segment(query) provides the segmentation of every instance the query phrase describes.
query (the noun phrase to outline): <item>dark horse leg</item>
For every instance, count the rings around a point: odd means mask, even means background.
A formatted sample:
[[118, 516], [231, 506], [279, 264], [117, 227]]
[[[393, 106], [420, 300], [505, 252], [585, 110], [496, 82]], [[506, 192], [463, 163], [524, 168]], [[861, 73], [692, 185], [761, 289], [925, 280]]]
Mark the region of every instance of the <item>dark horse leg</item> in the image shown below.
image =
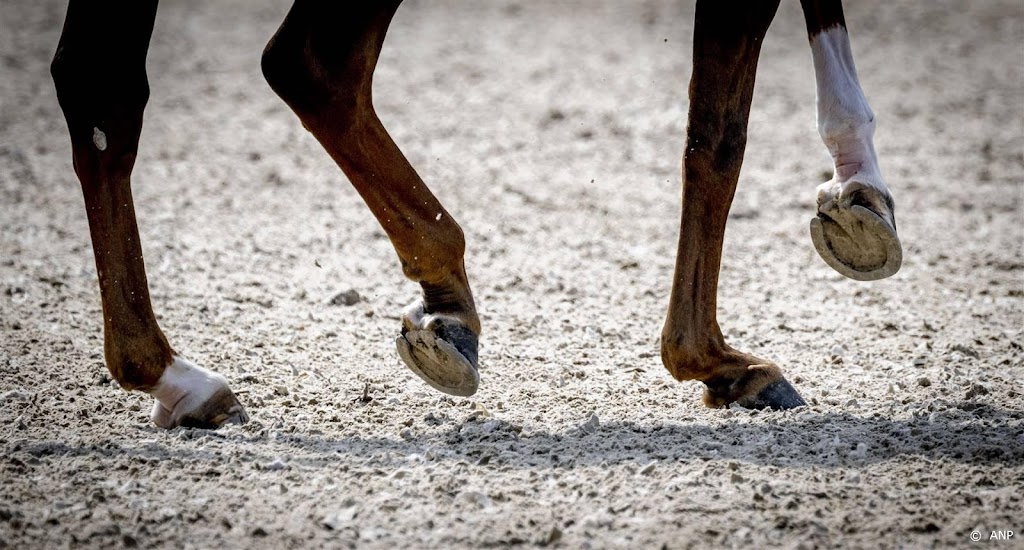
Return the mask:
[[113, 378], [125, 389], [146, 391], [156, 398], [152, 418], [156, 424], [168, 428], [180, 425], [212, 428], [227, 422], [244, 422], [248, 418], [223, 377], [188, 361], [174, 353], [156, 321], [151, 305], [131, 191], [130, 178], [137, 152], [144, 108], [150, 94], [144, 63], [157, 9], [157, 0], [109, 1], [97, 0], [71, 0], [63, 30], [51, 68], [58, 98], [67, 121], [72, 143], [74, 169], [82, 186], [98, 275], [104, 322], [104, 344], [106, 364]]
[[761, 44], [778, 6], [779, 0], [744, 2], [740, 1], [698, 0], [694, 36], [693, 70], [689, 92], [689, 116], [683, 164], [683, 200], [679, 247], [668, 316], [662, 335], [662, 359], [667, 369], [679, 380], [700, 380], [706, 385], [704, 400], [708, 406], [719, 407], [734, 402], [753, 407], [789, 408], [803, 405], [804, 401], [784, 378], [779, 367], [766, 360], [736, 350], [726, 344], [716, 319], [718, 279], [725, 228], [743, 158], [749, 112]]
[[477, 343], [481, 328], [463, 264], [465, 242], [462, 230], [417, 174], [379, 121], [372, 104], [372, 78], [385, 35], [400, 0], [386, 0], [367, 2], [323, 2], [316, 0], [297, 0], [266, 48], [262, 60], [263, 71], [271, 87], [286, 102], [344, 172], [389, 236], [407, 277], [421, 285], [423, 297], [404, 311], [402, 330], [396, 341], [400, 355], [409, 367], [435, 389], [454, 395], [472, 395], [478, 387]]

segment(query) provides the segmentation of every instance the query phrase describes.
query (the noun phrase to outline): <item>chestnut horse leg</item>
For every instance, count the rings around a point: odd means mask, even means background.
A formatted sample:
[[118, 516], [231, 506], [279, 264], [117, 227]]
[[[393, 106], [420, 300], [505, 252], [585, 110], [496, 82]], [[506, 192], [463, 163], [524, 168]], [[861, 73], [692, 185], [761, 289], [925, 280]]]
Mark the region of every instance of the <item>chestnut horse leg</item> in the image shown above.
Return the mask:
[[58, 98], [68, 124], [72, 144], [74, 168], [82, 186], [99, 281], [104, 321], [104, 344], [106, 364], [114, 379], [125, 389], [146, 391], [156, 398], [152, 418], [155, 423], [166, 428], [177, 426], [215, 427], [226, 422], [244, 422], [248, 418], [223, 377], [176, 356], [159, 327], [152, 310], [129, 181], [140, 136], [143, 112], [149, 93], [144, 63], [157, 9], [157, 0], [107, 1], [71, 0], [60, 40], [51, 68]]
[[817, 122], [819, 133], [834, 160], [834, 178], [818, 187], [818, 213], [810, 225], [812, 240], [821, 257], [839, 273], [856, 280], [877, 280], [897, 273], [902, 261], [902, 248], [896, 232], [893, 199], [881, 176], [872, 140], [876, 120], [862, 90], [857, 76], [840, 0], [802, 0], [815, 70], [817, 86]]
[[421, 285], [423, 297], [404, 311], [402, 330], [396, 341], [400, 355], [411, 369], [433, 387], [445, 393], [464, 396], [473, 394], [478, 386], [477, 343], [481, 328], [463, 264], [465, 244], [462, 230], [425, 185], [383, 127], [372, 106], [372, 77], [385, 35], [400, 0], [364, 2], [323, 2], [316, 0], [297, 0], [263, 53], [262, 69], [271, 88], [284, 100], [345, 173], [391, 239], [406, 276]]
[[760, 47], [780, 0], [742, 2], [715, 0], [698, 0], [694, 30], [693, 70], [689, 92], [689, 116], [683, 164], [683, 200], [679, 247], [668, 316], [662, 335], [662, 359], [667, 369], [679, 380], [699, 380], [706, 384], [704, 400], [708, 406], [719, 407], [734, 402], [751, 407], [789, 408], [806, 404], [783, 377], [780, 369], [770, 362], [736, 350], [726, 344], [716, 319], [718, 277], [726, 222], [738, 179], [746, 142], [746, 131]]

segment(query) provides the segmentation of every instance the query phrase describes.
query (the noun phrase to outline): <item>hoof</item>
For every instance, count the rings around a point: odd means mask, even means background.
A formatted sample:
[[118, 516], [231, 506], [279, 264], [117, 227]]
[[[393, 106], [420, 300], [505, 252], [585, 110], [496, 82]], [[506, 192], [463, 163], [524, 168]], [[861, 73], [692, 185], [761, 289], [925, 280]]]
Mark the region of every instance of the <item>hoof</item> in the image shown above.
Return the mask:
[[242, 424], [248, 422], [249, 418], [243, 407], [228, 386], [224, 377], [176, 356], [171, 364], [167, 367], [160, 381], [151, 393], [156, 399], [151, 416], [152, 421], [161, 428], [169, 429], [179, 426], [194, 428], [215, 429], [225, 424]]
[[[704, 395], [704, 404], [712, 408], [720, 408], [735, 403], [746, 408], [761, 409], [789, 409], [806, 405], [805, 401], [793, 387], [782, 375], [782, 371], [774, 364], [766, 363], [750, 365], [704, 381], [706, 388]], [[757, 359], [748, 355], [749, 359]]]
[[892, 201], [888, 194], [859, 183], [848, 183], [842, 186], [834, 182], [829, 182], [818, 188], [818, 216], [810, 221], [810, 232], [813, 244], [824, 261], [839, 273], [851, 279], [863, 281], [878, 280], [895, 274], [902, 264], [902, 249], [896, 230]]
[[408, 307], [405, 313], [402, 333], [396, 339], [397, 350], [406, 366], [432, 387], [446, 394], [464, 397], [472, 396], [479, 387], [478, 358], [477, 352], [478, 342], [477, 336], [455, 317], [435, 314], [424, 314], [421, 303]]
[[764, 409], [783, 410], [796, 408], [807, 405], [806, 403], [793, 386], [784, 378], [766, 385], [758, 394], [751, 398], [737, 400], [737, 404], [747, 408], [758, 409]]

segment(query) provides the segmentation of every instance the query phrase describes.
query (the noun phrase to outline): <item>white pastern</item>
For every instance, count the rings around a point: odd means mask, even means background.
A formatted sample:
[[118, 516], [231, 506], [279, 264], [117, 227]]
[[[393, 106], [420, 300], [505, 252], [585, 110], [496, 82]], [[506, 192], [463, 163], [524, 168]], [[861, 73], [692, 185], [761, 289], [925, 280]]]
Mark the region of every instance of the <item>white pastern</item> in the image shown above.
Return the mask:
[[407, 330], [413, 330], [424, 329], [424, 319], [426, 315], [424, 309], [424, 304], [420, 301], [416, 301], [403, 308], [402, 315], [403, 323]]
[[403, 324], [406, 330], [419, 330], [432, 331], [446, 321], [462, 324], [464, 323], [458, 318], [450, 315], [434, 313], [430, 314], [425, 313], [423, 301], [417, 300], [403, 309], [402, 316]]
[[[891, 196], [881, 176], [872, 139], [875, 127], [875, 117], [860, 86], [846, 29], [840, 25], [819, 33], [810, 41], [815, 70], [817, 89], [817, 124], [819, 133], [834, 160], [835, 175], [832, 181], [822, 185], [819, 191], [826, 189], [832, 194], [847, 196], [853, 191], [864, 186], [873, 188], [885, 196]], [[852, 181], [862, 185], [847, 189]]]
[[216, 393], [228, 387], [226, 379], [222, 376], [178, 356], [174, 356], [172, 363], [166, 368], [159, 382], [150, 393], [156, 400], [152, 414], [152, 421], [161, 427], [169, 428], [174, 426], [177, 419], [193, 411], [205, 403]]

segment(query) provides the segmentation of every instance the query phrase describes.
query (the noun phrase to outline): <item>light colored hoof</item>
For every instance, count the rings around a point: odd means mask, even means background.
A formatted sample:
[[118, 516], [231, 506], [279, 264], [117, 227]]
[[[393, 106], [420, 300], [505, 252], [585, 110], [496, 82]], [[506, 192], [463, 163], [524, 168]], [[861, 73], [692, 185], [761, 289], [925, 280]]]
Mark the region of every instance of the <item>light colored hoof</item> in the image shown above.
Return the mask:
[[468, 397], [477, 391], [479, 384], [478, 359], [478, 335], [467, 327], [462, 320], [451, 314], [425, 313], [422, 300], [406, 306], [402, 315], [403, 325], [401, 334], [396, 338], [396, 348], [405, 365], [433, 388], [449, 395]]
[[[819, 189], [818, 216], [810, 221], [810, 232], [812, 241], [821, 258], [830, 266], [842, 275], [855, 280], [864, 281], [878, 280], [895, 274], [902, 265], [902, 248], [896, 231], [894, 218], [891, 211], [891, 199], [885, 202], [876, 191], [859, 185], [856, 190], [841, 198], [834, 197], [829, 191]], [[869, 208], [861, 204], [873, 206]]]
[[173, 362], [166, 368], [159, 384], [150, 392], [156, 399], [151, 415], [151, 420], [159, 427], [169, 429], [179, 426], [195, 428], [214, 429], [226, 424], [242, 424], [248, 422], [249, 418], [241, 404], [228, 386], [223, 376], [198, 366], [180, 357], [174, 357]]
[[406, 366], [432, 387], [437, 390], [450, 395], [465, 397], [471, 396], [477, 391], [479, 384], [479, 374], [475, 365], [452, 344], [439, 337], [431, 330], [408, 330], [396, 338], [396, 344], [399, 354]]

